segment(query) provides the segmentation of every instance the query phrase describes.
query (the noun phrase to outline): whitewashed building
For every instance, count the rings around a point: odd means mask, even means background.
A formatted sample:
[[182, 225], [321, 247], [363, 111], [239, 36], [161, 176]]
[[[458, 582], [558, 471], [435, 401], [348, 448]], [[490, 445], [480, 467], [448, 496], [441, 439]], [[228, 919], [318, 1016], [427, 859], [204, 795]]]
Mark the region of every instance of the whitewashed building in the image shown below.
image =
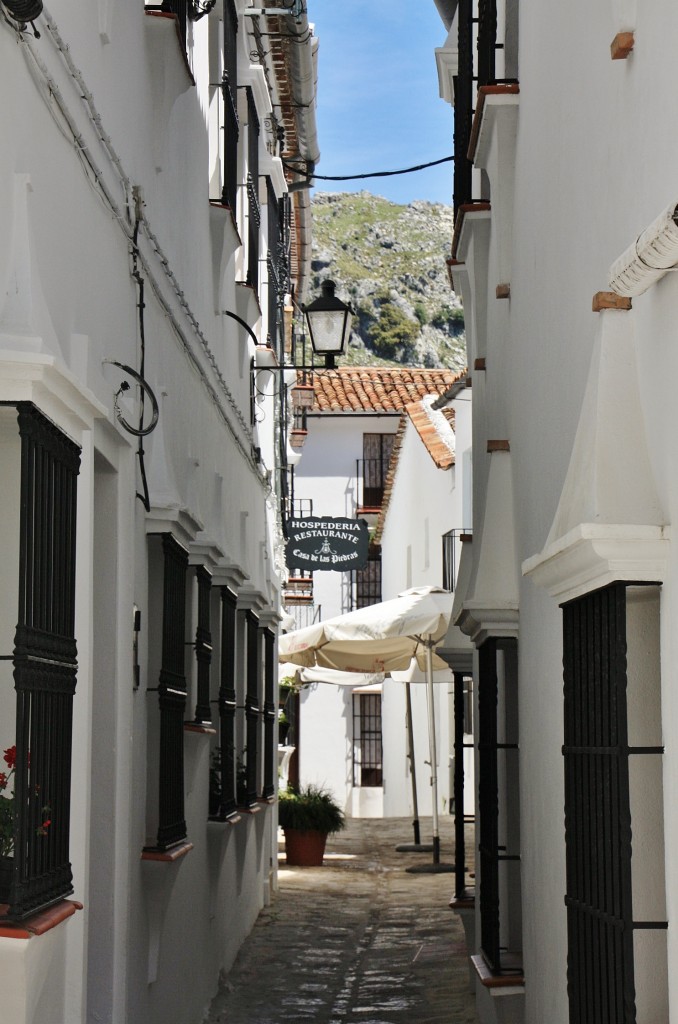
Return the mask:
[[[314, 374], [315, 406], [306, 415], [302, 457], [294, 472], [294, 508], [297, 516], [336, 516], [367, 519], [372, 535], [367, 567], [352, 573], [315, 571], [310, 578], [292, 574], [285, 592], [286, 609], [297, 626], [386, 600], [411, 587], [429, 585], [453, 587], [465, 514], [470, 519], [470, 489], [462, 486], [462, 464], [470, 465], [470, 389], [451, 371], [404, 368], [349, 367]], [[346, 685], [308, 681], [300, 691], [295, 778], [329, 787], [349, 813], [356, 816], [412, 816], [413, 810], [404, 684], [390, 681]], [[441, 812], [450, 813], [452, 796], [452, 676], [440, 677], [436, 702]], [[412, 715], [419, 814], [431, 815], [428, 727], [424, 687], [413, 686]]]
[[292, 299], [303, 302], [310, 257], [310, 211], [304, 176], [318, 158], [315, 124], [316, 42], [301, 4], [267, 3], [267, 15], [247, 12], [244, 0], [164, 0], [162, 4], [91, 2], [9, 0], [0, 6], [0, 81], [5, 98], [0, 115], [0, 406], [3, 529], [2, 666], [0, 677], [0, 748], [4, 755], [0, 812], [0, 1019], [20, 1024], [74, 1024], [97, 1021], [197, 1024], [275, 883], [276, 708], [274, 654], [284, 570], [281, 523], [285, 492], [285, 411], [278, 373], [255, 385], [253, 368], [283, 361]]
[[677, 580], [670, 526], [676, 514], [675, 402], [671, 391], [675, 368], [678, 248], [675, 133], [668, 131], [663, 106], [677, 84], [669, 43], [678, 25], [678, 12], [670, 2], [544, 5], [533, 0], [436, 1], [449, 36], [437, 54], [442, 93], [455, 105], [455, 222], [450, 274], [463, 299], [473, 386], [473, 542], [464, 548], [460, 572], [466, 583], [453, 617], [475, 645], [477, 821], [475, 935], [468, 933], [481, 1021], [523, 1021], [527, 1024], [655, 1024], [678, 1021], [678, 984], [673, 971], [678, 884], [674, 850], [678, 821], [673, 792], [678, 754], [673, 590]]

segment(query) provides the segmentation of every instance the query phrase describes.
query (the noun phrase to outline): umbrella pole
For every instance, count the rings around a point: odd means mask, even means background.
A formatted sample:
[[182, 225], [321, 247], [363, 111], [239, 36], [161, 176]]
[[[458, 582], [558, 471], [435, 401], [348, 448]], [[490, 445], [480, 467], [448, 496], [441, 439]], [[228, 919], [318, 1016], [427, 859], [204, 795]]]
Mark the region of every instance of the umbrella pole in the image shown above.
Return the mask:
[[426, 663], [429, 727], [429, 737], [431, 769], [432, 805], [433, 839], [433, 864], [440, 864], [440, 847], [438, 805], [437, 755], [435, 727], [433, 679], [432, 646], [430, 635], [426, 648]]
[[408, 681], [406, 685], [407, 725], [408, 736], [409, 756], [411, 771], [413, 808], [414, 816], [413, 826], [414, 832], [414, 841], [415, 845], [420, 845], [420, 829], [416, 780], [416, 774], [414, 744], [412, 714], [411, 685]]

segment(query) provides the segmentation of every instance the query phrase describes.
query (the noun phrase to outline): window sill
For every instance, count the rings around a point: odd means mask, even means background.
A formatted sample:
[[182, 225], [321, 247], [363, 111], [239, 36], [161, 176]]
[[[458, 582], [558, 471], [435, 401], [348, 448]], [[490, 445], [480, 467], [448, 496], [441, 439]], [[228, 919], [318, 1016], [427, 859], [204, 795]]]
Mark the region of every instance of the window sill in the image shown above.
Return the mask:
[[252, 815], [256, 814], [260, 812], [262, 808], [257, 804], [253, 806], [238, 806], [238, 814], [243, 815]]
[[165, 851], [152, 848], [144, 848], [141, 854], [141, 859], [145, 861], [152, 862], [173, 863], [181, 859], [193, 849], [193, 843], [189, 842], [185, 842]]
[[191, 722], [184, 722], [184, 731], [194, 733], [205, 735], [217, 735], [217, 732], [216, 728], [210, 725]]
[[458, 897], [454, 897], [449, 903], [449, 907], [454, 911], [471, 910], [475, 908], [475, 893], [473, 889], [465, 889], [462, 895]]
[[[54, 906], [30, 916], [19, 923], [14, 924], [0, 917], [0, 938], [27, 939], [42, 935], [56, 927], [83, 908], [82, 903], [72, 900], [64, 900]], [[7, 905], [0, 905], [0, 913], [5, 909]]]
[[478, 978], [483, 986], [490, 989], [524, 987], [525, 980], [522, 971], [522, 959], [519, 955], [515, 957], [516, 963], [515, 971], [511, 973], [494, 973], [486, 962], [482, 954], [471, 955], [471, 962]]
[[239, 811], [233, 813], [226, 818], [222, 819], [217, 817], [212, 817], [208, 818], [208, 824], [211, 824], [221, 826], [233, 826], [242, 820]]

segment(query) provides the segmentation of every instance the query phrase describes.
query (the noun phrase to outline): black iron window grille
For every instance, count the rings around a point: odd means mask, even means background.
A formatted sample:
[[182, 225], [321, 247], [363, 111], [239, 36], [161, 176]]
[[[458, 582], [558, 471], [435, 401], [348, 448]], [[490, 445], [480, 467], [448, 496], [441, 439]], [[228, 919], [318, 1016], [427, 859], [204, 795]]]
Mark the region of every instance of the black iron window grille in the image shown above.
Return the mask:
[[237, 108], [237, 77], [238, 73], [237, 46], [238, 18], [233, 0], [224, 0], [223, 13], [224, 53], [224, 66], [221, 87], [223, 107], [224, 159], [224, 176], [222, 194], [222, 203], [230, 208], [235, 217], [237, 203], [239, 123]]
[[260, 125], [252, 89], [248, 86], [246, 90], [248, 127], [247, 138], [248, 168], [247, 172], [248, 234], [247, 277], [246, 283], [254, 289], [258, 295], [259, 285], [259, 249], [261, 218], [261, 212], [259, 200], [259, 147]]
[[[466, 748], [465, 735], [472, 733], [472, 725], [469, 712], [469, 704], [472, 700], [472, 678], [461, 672], [454, 671], [454, 765], [453, 786], [455, 849], [455, 898], [459, 900], [466, 898], [470, 895], [467, 883], [467, 873], [468, 869], [466, 852], [465, 829], [466, 822], [473, 819], [473, 815], [466, 813], [464, 799], [465, 778], [464, 765], [464, 756]], [[473, 743], [469, 743], [469, 747], [473, 748]]]
[[215, 816], [219, 820], [226, 821], [237, 813], [236, 775], [236, 765], [235, 754], [236, 746], [235, 725], [237, 700], [235, 687], [236, 671], [236, 614], [237, 600], [236, 595], [226, 586], [220, 588], [221, 606], [221, 662], [220, 685], [218, 698], [219, 720], [219, 740], [220, 748], [218, 757], [219, 771], [219, 807]]
[[353, 757], [353, 785], [359, 787], [380, 787], [383, 783], [382, 736], [382, 718], [381, 693], [353, 694], [353, 726], [354, 730]]
[[198, 612], [195, 639], [195, 651], [197, 667], [197, 699], [195, 711], [195, 723], [202, 725], [211, 725], [210, 689], [211, 662], [212, 658], [211, 610], [211, 591], [212, 579], [211, 575], [205, 567], [199, 565], [196, 569], [196, 575], [198, 591]]
[[473, 115], [473, 0], [459, 0], [458, 11], [458, 72], [454, 79], [454, 171], [453, 200], [455, 215], [461, 206], [470, 203], [472, 198], [472, 164], [468, 157]]
[[478, 62], [478, 86], [493, 84], [496, 80], [496, 50], [502, 46], [497, 41], [497, 0], [478, 0], [478, 38], [477, 42]]
[[455, 572], [457, 545], [460, 536], [466, 532], [462, 529], [453, 529], [442, 535], [442, 588], [454, 592], [456, 579]]
[[19, 607], [13, 656], [16, 709], [13, 846], [9, 890], [0, 901], [8, 904], [5, 917], [18, 921], [59, 901], [73, 891], [69, 849], [72, 713], [77, 668], [74, 629], [75, 603], [75, 532], [80, 449], [30, 403], [17, 404], [21, 459], [21, 482], [19, 528]]
[[246, 738], [246, 794], [245, 807], [253, 807], [258, 801], [258, 781], [259, 739], [261, 709], [260, 704], [262, 661], [261, 656], [259, 617], [250, 609], [246, 614], [246, 624], [247, 632], [246, 649], [247, 661], [246, 665], [247, 673], [245, 704]]
[[357, 460], [357, 472], [358, 488], [357, 503], [358, 509], [380, 508], [383, 500], [387, 474], [389, 464], [395, 436], [391, 434], [363, 434], [363, 460]]
[[[521, 947], [519, 856], [517, 846], [519, 834], [518, 778], [516, 641], [490, 638], [479, 647], [478, 702], [478, 784], [481, 952], [490, 969], [497, 974], [518, 969]], [[500, 693], [498, 665], [500, 650], [502, 657], [502, 685]], [[500, 896], [505, 902], [500, 907]]]
[[[641, 759], [661, 757], [663, 746], [630, 747], [627, 694], [636, 683], [627, 672], [627, 657], [631, 656], [627, 641], [628, 583], [615, 583], [563, 606], [565, 820], [568, 942], [568, 988], [571, 1024], [635, 1024], [637, 1019], [634, 953], [634, 931], [664, 931], [668, 922], [633, 920], [634, 901], [642, 905], [642, 891], [633, 892], [632, 859], [632, 816], [630, 792], [630, 755]], [[640, 661], [644, 687], [649, 659], [647, 639], [644, 635]], [[660, 990], [662, 972], [658, 955], [654, 958], [652, 988]], [[642, 695], [643, 719], [647, 719], [650, 695], [645, 688]], [[646, 795], [649, 802], [662, 800], [652, 784]]]
[[277, 769], [277, 706], [275, 698], [275, 662], [274, 658], [275, 644], [275, 634], [268, 628], [263, 630], [264, 648], [264, 782], [262, 795], [264, 799], [272, 799], [275, 795], [275, 780]]
[[159, 768], [159, 791], [157, 849], [163, 851], [182, 842], [187, 835], [184, 808], [184, 723], [187, 694], [185, 671], [186, 588], [188, 553], [170, 534], [162, 534], [163, 569], [162, 646], [158, 691], [160, 718]]
[[353, 572], [354, 609], [358, 609], [381, 602], [382, 597], [382, 570], [381, 549], [377, 547], [370, 547], [368, 554], [368, 560], [364, 567]]
[[268, 272], [268, 330], [269, 344], [282, 363], [282, 353], [279, 347], [279, 343], [282, 336], [282, 325], [284, 294], [284, 267], [281, 263], [280, 226], [280, 206], [271, 180], [268, 176], [266, 180], [267, 190], [267, 214], [268, 236], [267, 266]]

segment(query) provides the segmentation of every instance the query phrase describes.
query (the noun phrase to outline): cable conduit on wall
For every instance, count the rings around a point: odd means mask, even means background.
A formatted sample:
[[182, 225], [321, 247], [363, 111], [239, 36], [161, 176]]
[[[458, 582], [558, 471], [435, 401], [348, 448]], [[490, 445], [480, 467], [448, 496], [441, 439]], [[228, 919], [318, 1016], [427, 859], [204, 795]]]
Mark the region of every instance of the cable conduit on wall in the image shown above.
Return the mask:
[[[77, 87], [91, 125], [119, 180], [123, 191], [126, 213], [114, 198], [105, 182], [104, 175], [85, 142], [60, 88], [36, 51], [32, 41], [7, 19], [3, 18], [16, 34], [23, 47], [30, 73], [63, 134], [63, 126], [59, 124], [49, 100], [53, 99], [66, 125], [76, 152], [89, 170], [88, 178], [93, 188], [98, 189], [129, 245], [133, 245], [132, 232], [133, 186], [114, 147], [109, 135], [105, 132], [92, 95], [49, 13], [43, 10], [48, 35]], [[209, 381], [189, 339], [178, 322], [174, 312], [163, 295], [158, 281], [146, 257], [137, 249], [139, 258], [156, 297], [191, 363], [201, 379], [238, 449], [253, 469], [261, 485], [268, 491], [271, 487], [260, 474], [254, 457], [232, 423], [216, 389]], [[223, 376], [208, 342], [184, 295], [155, 234], [144, 216], [143, 226], [154, 255], [160, 262], [163, 273], [168, 280], [219, 383], [219, 388], [251, 447], [254, 443], [254, 437]]]

